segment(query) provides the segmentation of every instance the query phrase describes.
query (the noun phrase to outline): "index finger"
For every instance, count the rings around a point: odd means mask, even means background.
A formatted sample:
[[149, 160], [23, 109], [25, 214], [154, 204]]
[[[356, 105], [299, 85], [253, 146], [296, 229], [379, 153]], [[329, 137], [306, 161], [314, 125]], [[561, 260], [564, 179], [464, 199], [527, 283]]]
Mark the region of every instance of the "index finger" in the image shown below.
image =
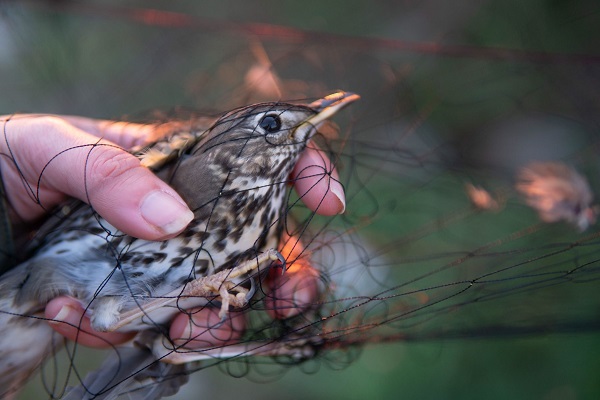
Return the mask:
[[307, 207], [321, 215], [331, 216], [345, 212], [345, 198], [343, 185], [340, 182], [338, 173], [331, 161], [313, 142], [304, 151], [293, 169], [291, 176], [296, 190], [298, 194]]
[[157, 129], [157, 124], [144, 124], [122, 121], [118, 121], [86, 118], [77, 116], [61, 115], [60, 117], [72, 125], [95, 136], [104, 138], [124, 148], [128, 149], [145, 144], [158, 139], [161, 136]]

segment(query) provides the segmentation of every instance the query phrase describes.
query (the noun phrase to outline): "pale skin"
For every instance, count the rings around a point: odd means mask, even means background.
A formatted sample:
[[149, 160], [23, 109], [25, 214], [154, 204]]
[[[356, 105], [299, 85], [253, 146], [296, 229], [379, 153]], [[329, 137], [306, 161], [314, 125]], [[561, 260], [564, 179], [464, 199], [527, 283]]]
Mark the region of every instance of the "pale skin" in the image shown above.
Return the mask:
[[[0, 141], [0, 155], [12, 154], [19, 166], [21, 176], [8, 156], [0, 156], [0, 168], [8, 200], [12, 207], [11, 217], [18, 226], [25, 227], [36, 222], [47, 212], [70, 196], [92, 204], [96, 211], [117, 228], [128, 234], [147, 240], [162, 240], [177, 236], [192, 219], [192, 213], [177, 193], [140, 164], [138, 159], [123, 150], [147, 143], [159, 137], [163, 129], [158, 126], [99, 120], [68, 116], [22, 114], [0, 117], [4, 131]], [[343, 188], [335, 179], [320, 179], [319, 172], [330, 169], [330, 161], [310, 145], [295, 166], [292, 177], [296, 182], [295, 187], [307, 207], [323, 215], [334, 215], [344, 211], [345, 203]], [[206, 329], [219, 323], [219, 308], [206, 308], [178, 314], [171, 323], [170, 336], [177, 343], [192, 348], [210, 347], [230, 343], [242, 335], [245, 324], [243, 315], [232, 312], [226, 321], [217, 328]], [[45, 312], [52, 328], [69, 339], [84, 345], [99, 348], [117, 345], [130, 340], [135, 333], [94, 332], [79, 302], [71, 297], [58, 297], [48, 303]], [[286, 318], [300, 312], [318, 297], [318, 272], [308, 264], [304, 264], [283, 275], [271, 273], [265, 285], [277, 295], [277, 305], [286, 311], [270, 312], [271, 318]], [[35, 201], [27, 187], [34, 188], [34, 196], [39, 196], [39, 202]], [[63, 150], [75, 146], [79, 147], [52, 158]]]

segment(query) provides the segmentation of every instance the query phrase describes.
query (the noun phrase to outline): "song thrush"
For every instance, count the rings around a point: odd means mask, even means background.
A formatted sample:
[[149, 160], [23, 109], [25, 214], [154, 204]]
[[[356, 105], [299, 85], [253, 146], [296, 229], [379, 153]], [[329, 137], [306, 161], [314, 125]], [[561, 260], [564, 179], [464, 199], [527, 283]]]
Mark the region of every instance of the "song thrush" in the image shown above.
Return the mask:
[[121, 233], [82, 202], [72, 203], [43, 227], [32, 257], [0, 277], [0, 321], [3, 331], [0, 348], [0, 398], [10, 398], [62, 342], [43, 319], [43, 311], [47, 302], [58, 296], [67, 295], [79, 300], [91, 319], [92, 327], [99, 331], [140, 331], [133, 347], [124, 348], [100, 370], [86, 379], [82, 386], [67, 393], [67, 398], [114, 398], [117, 394], [132, 389], [127, 383], [140, 377], [129, 378], [137, 371], [158, 381], [167, 374], [172, 377], [180, 373], [179, 378], [132, 392], [131, 398], [157, 398], [175, 392], [185, 380], [185, 365], [169, 365], [156, 361], [156, 354], [166, 354], [160, 331], [180, 309], [204, 305], [215, 299], [221, 303], [220, 316], [225, 319], [229, 308], [245, 306], [253, 292], [241, 283], [247, 281], [271, 260], [281, 257], [275, 250], [282, 230], [286, 203], [286, 182], [297, 158], [321, 124], [343, 107], [358, 98], [356, 94], [339, 92], [307, 105], [278, 102], [251, 105], [230, 111], [219, 118], [206, 130], [180, 129], [138, 153], [142, 163], [177, 190], [194, 212], [194, 219], [184, 232], [172, 239], [160, 242], [144, 241]]

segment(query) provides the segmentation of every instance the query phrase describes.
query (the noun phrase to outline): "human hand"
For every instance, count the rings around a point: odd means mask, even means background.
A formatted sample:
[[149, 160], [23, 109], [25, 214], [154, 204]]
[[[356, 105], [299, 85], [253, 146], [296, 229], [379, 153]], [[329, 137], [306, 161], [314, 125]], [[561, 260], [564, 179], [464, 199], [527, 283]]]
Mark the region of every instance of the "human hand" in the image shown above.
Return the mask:
[[[194, 216], [176, 192], [139, 163], [137, 158], [122, 150], [154, 140], [161, 135], [157, 125], [143, 125], [119, 122], [94, 120], [78, 117], [65, 117], [42, 115], [18, 115], [4, 118], [4, 140], [0, 141], [0, 152], [8, 156], [0, 158], [0, 166], [8, 200], [12, 206], [13, 218], [25, 224], [35, 221], [47, 211], [71, 196], [91, 204], [107, 221], [128, 234], [147, 240], [163, 240], [179, 234]], [[306, 149], [293, 172], [296, 189], [308, 207], [324, 215], [333, 215], [344, 211], [344, 198], [342, 186], [334, 179], [322, 179], [324, 170], [330, 170], [329, 162], [317, 149]], [[46, 308], [46, 315], [54, 329], [68, 338], [93, 347], [107, 347], [127, 341], [132, 337], [132, 333], [105, 333], [93, 332], [79, 302], [70, 297], [60, 297], [49, 302]], [[240, 317], [230, 319], [217, 328], [207, 329], [218, 322], [217, 312], [210, 307], [177, 315], [171, 326], [171, 338], [195, 338], [188, 347], [214, 346], [234, 340], [243, 332], [245, 321]], [[284, 312], [272, 312], [272, 318], [286, 318], [308, 306], [317, 293], [318, 273], [310, 266], [287, 273], [284, 277], [272, 277], [267, 283], [277, 294], [277, 298], [295, 305]], [[298, 301], [298, 293], [302, 293], [302, 301]], [[297, 291], [300, 284], [304, 289]]]

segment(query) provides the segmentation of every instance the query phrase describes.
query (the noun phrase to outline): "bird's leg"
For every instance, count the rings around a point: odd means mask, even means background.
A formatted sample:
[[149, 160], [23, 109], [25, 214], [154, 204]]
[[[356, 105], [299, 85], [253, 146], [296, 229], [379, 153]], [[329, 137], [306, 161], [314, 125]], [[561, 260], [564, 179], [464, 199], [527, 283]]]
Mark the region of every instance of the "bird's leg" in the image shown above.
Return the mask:
[[113, 331], [123, 327], [155, 310], [187, 297], [201, 297], [208, 298], [219, 296], [221, 300], [221, 308], [219, 315], [223, 321], [226, 317], [230, 305], [234, 307], [243, 307], [249, 300], [248, 296], [249, 290], [237, 285], [233, 280], [257, 269], [263, 262], [279, 260], [285, 265], [285, 259], [276, 249], [271, 249], [233, 268], [227, 269], [211, 275], [196, 279], [185, 284], [184, 288], [178, 288], [164, 296], [144, 304], [134, 309], [121, 314], [119, 320], [106, 330]]
[[[197, 279], [186, 284], [185, 289], [178, 295], [181, 297], [206, 297], [213, 296], [218, 293], [221, 299], [221, 309], [218, 315], [223, 321], [226, 317], [230, 306], [237, 307], [244, 307], [250, 299], [249, 290], [233, 282], [233, 279], [240, 277], [256, 269], [262, 262], [270, 260], [272, 261], [279, 260], [285, 265], [285, 260], [281, 254], [273, 249], [271, 249], [257, 257], [245, 262], [238, 266], [231, 269], [224, 270], [213, 275]], [[229, 292], [235, 292], [235, 294]]]

